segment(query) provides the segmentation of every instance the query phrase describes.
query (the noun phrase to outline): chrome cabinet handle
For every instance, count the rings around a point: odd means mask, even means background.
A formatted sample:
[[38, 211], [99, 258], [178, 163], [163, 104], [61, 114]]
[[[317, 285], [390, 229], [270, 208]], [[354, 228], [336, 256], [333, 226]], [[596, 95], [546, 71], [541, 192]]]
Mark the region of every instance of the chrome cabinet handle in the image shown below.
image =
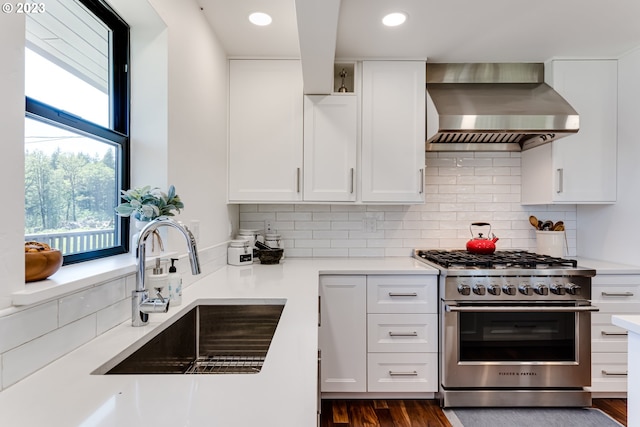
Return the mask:
[[558, 168], [557, 171], [557, 180], [558, 178], [557, 184], [557, 188], [556, 192], [558, 193], [562, 193], [563, 191], [563, 168]]
[[604, 336], [628, 336], [628, 331], [618, 332], [613, 332], [601, 331], [601, 335]]
[[603, 296], [616, 297], [629, 297], [634, 296], [634, 293], [632, 292], [623, 292], [617, 293], [601, 292], [602, 297]]
[[622, 372], [611, 372], [604, 370], [602, 370], [602, 374], [606, 376], [628, 376], [628, 371]]
[[297, 168], [296, 175], [296, 192], [299, 193], [300, 193], [300, 189], [301, 173], [301, 168]]
[[416, 297], [418, 296], [416, 292], [404, 293], [399, 293], [389, 292], [389, 297]]
[[414, 331], [415, 332], [410, 332], [406, 333], [402, 332], [397, 332], [389, 331], [389, 336], [394, 337], [417, 337], [418, 335], [418, 333]]
[[420, 187], [419, 194], [422, 194], [424, 191], [424, 169], [419, 169], [420, 177]]
[[318, 327], [321, 327], [321, 297], [319, 294], [318, 299]]
[[350, 193], [353, 194], [354, 192], [354, 168], [351, 168], [350, 171]]
[[458, 306], [445, 304], [445, 311], [450, 312], [595, 312], [599, 311], [599, 308], [594, 306], [582, 306], [574, 307], [560, 306], [556, 307], [552, 306], [542, 306], [538, 307], [532, 306], [520, 306], [516, 307], [506, 306], [480, 306], [476, 307], [472, 306]]
[[393, 371], [389, 371], [389, 375], [392, 376], [418, 376], [418, 372], [417, 371], [399, 372]]

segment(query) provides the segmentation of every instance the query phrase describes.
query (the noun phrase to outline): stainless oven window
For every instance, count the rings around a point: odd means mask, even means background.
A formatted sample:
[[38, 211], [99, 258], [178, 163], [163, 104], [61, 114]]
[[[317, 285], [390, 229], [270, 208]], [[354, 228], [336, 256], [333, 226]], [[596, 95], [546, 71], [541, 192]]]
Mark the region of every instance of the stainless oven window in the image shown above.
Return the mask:
[[547, 362], [566, 362], [575, 361], [577, 357], [576, 318], [576, 313], [568, 312], [460, 312], [459, 317], [459, 362], [489, 362], [512, 361], [526, 362], [530, 361]]

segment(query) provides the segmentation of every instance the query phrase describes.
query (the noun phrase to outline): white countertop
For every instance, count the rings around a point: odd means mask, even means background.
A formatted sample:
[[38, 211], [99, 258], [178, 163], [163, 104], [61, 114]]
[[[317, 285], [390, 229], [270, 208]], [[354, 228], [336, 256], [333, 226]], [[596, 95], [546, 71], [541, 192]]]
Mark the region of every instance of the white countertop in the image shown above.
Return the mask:
[[629, 265], [600, 260], [578, 257], [577, 260], [579, 266], [594, 269], [596, 270], [597, 274], [640, 274], [640, 266]]
[[[135, 328], [127, 321], [0, 393], [0, 418], [2, 425], [21, 427], [46, 426], [50, 427], [93, 426], [125, 427], [132, 426], [197, 426], [246, 427], [250, 426], [311, 427], [316, 425], [317, 383], [317, 340], [318, 274], [438, 274], [436, 270], [408, 257], [376, 259], [288, 259], [279, 265], [227, 266], [197, 281], [184, 291], [182, 305], [172, 309], [166, 314], [151, 314], [149, 326]], [[261, 373], [238, 375], [90, 375], [94, 370], [165, 322], [178, 317], [198, 303], [212, 298], [271, 299], [287, 299]]]
[[628, 331], [633, 333], [640, 334], [640, 315], [613, 315], [612, 318], [612, 323], [617, 326], [621, 327], [628, 330]]

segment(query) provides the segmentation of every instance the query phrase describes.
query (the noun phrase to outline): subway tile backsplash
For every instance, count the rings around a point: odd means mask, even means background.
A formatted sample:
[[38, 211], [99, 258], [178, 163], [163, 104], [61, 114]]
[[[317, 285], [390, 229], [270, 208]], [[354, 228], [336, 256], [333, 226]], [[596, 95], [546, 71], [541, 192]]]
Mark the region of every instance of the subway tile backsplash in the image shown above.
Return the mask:
[[426, 153], [426, 203], [421, 205], [299, 204], [246, 204], [240, 206], [240, 228], [263, 229], [265, 220], [269, 220], [284, 240], [286, 257], [359, 257], [410, 256], [412, 248], [464, 249], [471, 236], [469, 227], [472, 222], [490, 222], [493, 231], [500, 240], [496, 243], [498, 250], [515, 249], [536, 250], [535, 231], [529, 223], [529, 216], [534, 215], [542, 220], [565, 221], [567, 242], [567, 256], [576, 256], [576, 205], [521, 206], [520, 153], [451, 152], [451, 153]]
[[[135, 273], [126, 276], [99, 283], [89, 288], [42, 303], [31, 306], [13, 307], [0, 311], [0, 392], [47, 365], [112, 328], [130, 319], [131, 313], [131, 293], [135, 287]], [[200, 250], [200, 259], [203, 275], [210, 273], [226, 265], [226, 243]], [[178, 270], [183, 273], [183, 287], [185, 288], [202, 276], [194, 276], [190, 275], [189, 260], [184, 256], [178, 263]]]

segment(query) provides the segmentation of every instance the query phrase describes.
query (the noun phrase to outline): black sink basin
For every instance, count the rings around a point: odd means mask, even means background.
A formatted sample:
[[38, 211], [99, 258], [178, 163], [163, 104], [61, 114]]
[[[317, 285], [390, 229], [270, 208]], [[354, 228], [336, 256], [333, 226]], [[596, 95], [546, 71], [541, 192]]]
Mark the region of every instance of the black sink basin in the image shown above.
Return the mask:
[[284, 306], [284, 300], [272, 300], [265, 304], [263, 299], [260, 304], [226, 304], [198, 305], [158, 333], [130, 354], [120, 354], [96, 370], [93, 374], [248, 374], [259, 372], [264, 362]]

